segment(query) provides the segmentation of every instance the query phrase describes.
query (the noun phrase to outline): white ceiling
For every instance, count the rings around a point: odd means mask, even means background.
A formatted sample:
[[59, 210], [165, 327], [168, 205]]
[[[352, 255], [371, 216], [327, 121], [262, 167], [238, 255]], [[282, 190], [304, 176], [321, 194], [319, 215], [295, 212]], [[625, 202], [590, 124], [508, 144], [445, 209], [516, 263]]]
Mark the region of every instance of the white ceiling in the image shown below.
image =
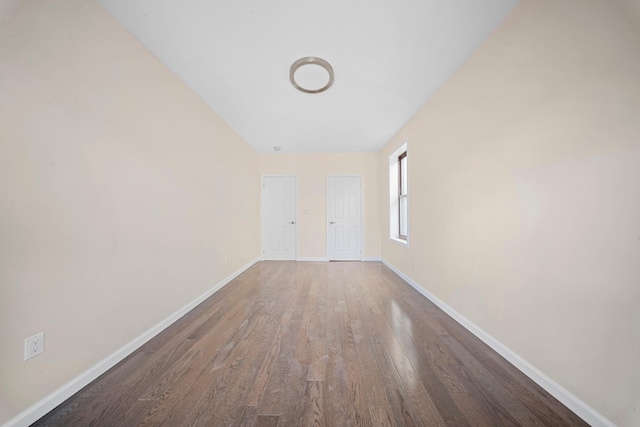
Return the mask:
[[[519, 0], [271, 0], [97, 0], [105, 8], [259, 152], [273, 152], [273, 146], [282, 146], [282, 152], [340, 152], [379, 151], [444, 83], [482, 41], [510, 12]], [[293, 62], [304, 56], [318, 56], [330, 62], [335, 70], [335, 82], [328, 91], [318, 94], [308, 94], [297, 91], [289, 82], [289, 68]]]

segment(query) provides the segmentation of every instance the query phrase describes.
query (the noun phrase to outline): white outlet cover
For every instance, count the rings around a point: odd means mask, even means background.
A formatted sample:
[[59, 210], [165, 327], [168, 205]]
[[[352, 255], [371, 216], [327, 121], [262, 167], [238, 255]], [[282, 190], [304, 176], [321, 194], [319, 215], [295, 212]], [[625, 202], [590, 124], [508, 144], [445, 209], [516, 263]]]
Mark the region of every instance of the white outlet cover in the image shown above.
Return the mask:
[[44, 348], [45, 342], [44, 331], [31, 337], [25, 339], [25, 352], [24, 361], [28, 360], [44, 352]]

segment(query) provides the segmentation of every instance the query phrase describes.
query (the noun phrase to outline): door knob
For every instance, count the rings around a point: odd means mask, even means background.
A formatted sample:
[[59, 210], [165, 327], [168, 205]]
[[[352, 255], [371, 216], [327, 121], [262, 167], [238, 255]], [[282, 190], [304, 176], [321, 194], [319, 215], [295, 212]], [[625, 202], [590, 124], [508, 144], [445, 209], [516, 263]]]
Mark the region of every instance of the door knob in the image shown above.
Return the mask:
[[335, 224], [335, 221], [330, 221], [330, 224]]
[[290, 224], [295, 224], [295, 221], [291, 221]]

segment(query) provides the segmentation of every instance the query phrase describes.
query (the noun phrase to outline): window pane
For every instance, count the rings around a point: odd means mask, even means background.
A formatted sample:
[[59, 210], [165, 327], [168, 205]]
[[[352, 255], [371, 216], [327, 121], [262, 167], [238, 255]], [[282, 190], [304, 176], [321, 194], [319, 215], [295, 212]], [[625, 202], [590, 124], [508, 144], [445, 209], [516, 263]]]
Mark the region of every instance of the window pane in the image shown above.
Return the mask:
[[407, 205], [407, 197], [401, 197], [399, 201], [399, 209], [400, 213], [399, 218], [399, 231], [400, 236], [406, 238], [407, 234], [407, 220], [408, 216]]
[[405, 156], [401, 158], [400, 163], [401, 175], [400, 177], [401, 181], [400, 186], [401, 190], [401, 194], [407, 194], [407, 157], [405, 154]]

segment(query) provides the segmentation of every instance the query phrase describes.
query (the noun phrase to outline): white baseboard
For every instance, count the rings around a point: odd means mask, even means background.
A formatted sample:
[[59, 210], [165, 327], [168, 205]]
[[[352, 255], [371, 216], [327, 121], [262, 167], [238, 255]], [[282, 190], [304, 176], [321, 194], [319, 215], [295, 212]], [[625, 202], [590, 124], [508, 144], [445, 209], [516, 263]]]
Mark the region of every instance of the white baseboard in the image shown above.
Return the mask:
[[250, 262], [197, 298], [122, 347], [41, 400], [25, 410], [3, 425], [3, 427], [27, 427], [42, 417], [104, 373], [183, 316], [260, 260], [256, 259]]
[[560, 385], [547, 376], [520, 356], [448, 305], [420, 286], [387, 261], [382, 259], [384, 264], [414, 288], [421, 294], [428, 299], [508, 361], [585, 421], [594, 427], [616, 427], [615, 424]]
[[[299, 257], [295, 260], [301, 262], [329, 262], [329, 259], [325, 257]], [[376, 257], [363, 257], [361, 261], [366, 262], [380, 262], [382, 258]]]
[[327, 258], [323, 257], [298, 257], [296, 260], [296, 261], [301, 262], [327, 262], [328, 260]]

